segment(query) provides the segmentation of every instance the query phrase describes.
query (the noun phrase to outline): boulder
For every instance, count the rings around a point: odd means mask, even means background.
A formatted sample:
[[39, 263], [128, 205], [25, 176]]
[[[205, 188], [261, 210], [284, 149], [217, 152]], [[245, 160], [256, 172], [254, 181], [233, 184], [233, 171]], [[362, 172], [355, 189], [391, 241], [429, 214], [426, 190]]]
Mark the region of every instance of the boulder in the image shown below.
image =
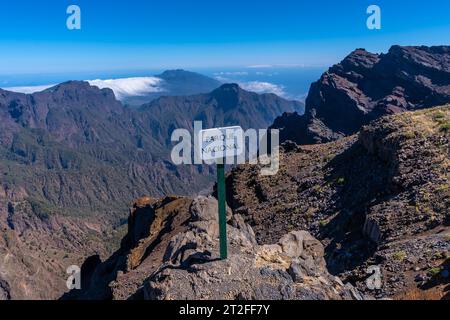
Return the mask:
[[167, 249], [163, 264], [149, 278], [144, 287], [144, 298], [153, 300], [190, 299], [194, 300], [217, 299], [283, 300], [292, 299], [356, 299], [362, 297], [355, 288], [338, 281], [326, 271], [322, 245], [306, 231], [295, 231], [288, 234], [276, 244], [257, 246], [253, 231], [249, 225], [245, 223], [240, 215], [235, 215], [228, 226], [229, 256], [227, 260], [218, 259], [219, 244], [215, 233], [209, 234], [203, 229], [198, 228], [198, 218], [189, 223], [188, 230], [173, 237]]

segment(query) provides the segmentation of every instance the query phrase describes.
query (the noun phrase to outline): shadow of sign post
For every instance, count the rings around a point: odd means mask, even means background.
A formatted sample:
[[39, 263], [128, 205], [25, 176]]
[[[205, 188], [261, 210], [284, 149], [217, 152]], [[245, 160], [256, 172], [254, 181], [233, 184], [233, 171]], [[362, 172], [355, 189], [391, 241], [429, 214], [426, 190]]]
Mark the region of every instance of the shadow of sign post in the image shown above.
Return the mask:
[[241, 155], [244, 151], [244, 141], [242, 132], [242, 128], [238, 126], [232, 127], [216, 128], [199, 131], [199, 135], [201, 150], [201, 159], [205, 161], [208, 164], [216, 163], [217, 167], [217, 183], [218, 205], [219, 228], [220, 240], [220, 258], [223, 260], [227, 259], [228, 255], [227, 242], [226, 197], [225, 178], [225, 163], [232, 164], [235, 157]]

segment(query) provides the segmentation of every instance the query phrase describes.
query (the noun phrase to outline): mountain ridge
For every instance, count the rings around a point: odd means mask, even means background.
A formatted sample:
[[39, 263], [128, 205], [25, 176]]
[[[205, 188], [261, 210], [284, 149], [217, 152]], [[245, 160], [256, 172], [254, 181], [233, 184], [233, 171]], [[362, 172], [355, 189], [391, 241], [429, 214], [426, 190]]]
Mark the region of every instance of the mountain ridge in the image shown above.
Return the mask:
[[357, 49], [350, 54], [341, 62], [333, 66], [321, 76], [320, 80], [312, 84], [306, 102], [306, 111], [303, 117], [293, 114], [285, 114], [276, 119], [272, 127], [280, 129], [282, 141], [291, 140], [300, 144], [307, 144], [320, 143], [332, 141], [344, 136], [354, 134], [364, 125], [384, 115], [394, 114], [399, 112], [417, 110], [445, 104], [450, 102], [450, 46], [445, 46], [425, 47], [427, 46], [413, 47], [392, 46], [386, 54], [374, 54], [362, 49]]
[[[227, 208], [229, 259], [219, 260], [219, 229], [217, 221], [218, 202], [213, 196], [155, 198], [145, 197], [136, 200], [129, 212], [128, 231], [117, 251], [106, 260], [91, 257], [97, 264], [85, 268], [88, 279], [83, 290], [71, 290], [62, 299], [166, 300], [177, 299], [249, 299], [300, 300], [333, 299], [360, 300], [378, 298], [402, 299], [412, 295], [442, 299], [447, 296], [448, 275], [450, 256], [446, 250], [450, 240], [450, 217], [446, 211], [449, 205], [448, 152], [450, 109], [449, 105], [420, 111], [401, 113], [373, 121], [356, 135], [325, 144], [300, 147], [288, 141], [282, 147], [279, 175], [269, 177], [259, 176], [259, 166], [244, 165], [234, 168], [227, 178]], [[369, 267], [379, 267], [382, 278], [382, 287], [373, 291], [366, 284]]]
[[[0, 122], [2, 126], [0, 133], [0, 227], [3, 231], [0, 237], [0, 261], [7, 256], [10, 261], [17, 261], [16, 265], [9, 263], [5, 265], [0, 281], [9, 287], [7, 295], [15, 299], [34, 298], [55, 298], [65, 289], [64, 263], [76, 264], [95, 251], [102, 256], [106, 256], [122, 236], [126, 209], [130, 200], [148, 194], [159, 196], [174, 194], [189, 195], [211, 187], [215, 178], [212, 167], [176, 166], [170, 161], [171, 133], [176, 128], [190, 129], [194, 120], [203, 120], [212, 126], [221, 126], [225, 123], [268, 127], [280, 110], [292, 110], [297, 104], [278, 97], [245, 93], [253, 99], [242, 98], [224, 114], [214, 109], [215, 103], [186, 110], [182, 104], [178, 105], [152, 103], [153, 110], [133, 109], [125, 107], [116, 99], [111, 89], [100, 89], [85, 82], [69, 81], [35, 94], [22, 94], [0, 90]], [[192, 98], [191, 104], [212, 102], [210, 94], [188, 98], [161, 98], [161, 102]], [[254, 122], [245, 111], [263, 106], [270, 111], [268, 117], [256, 117]], [[31, 276], [36, 270], [32, 265], [37, 266], [44, 276], [38, 281], [33, 281]], [[55, 260], [51, 270], [46, 267], [46, 260]], [[36, 246], [36, 243], [46, 243], [46, 246]], [[165, 116], [160, 118], [155, 109]], [[48, 285], [42, 286], [47, 278]]]

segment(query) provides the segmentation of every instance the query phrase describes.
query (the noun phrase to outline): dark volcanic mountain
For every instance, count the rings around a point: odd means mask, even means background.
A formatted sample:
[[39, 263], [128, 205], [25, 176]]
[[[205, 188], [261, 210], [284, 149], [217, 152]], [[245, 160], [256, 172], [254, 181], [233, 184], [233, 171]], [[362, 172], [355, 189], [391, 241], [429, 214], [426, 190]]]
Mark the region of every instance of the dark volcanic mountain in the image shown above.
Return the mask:
[[450, 47], [446, 46], [428, 47], [407, 47], [393, 46], [387, 54], [373, 54], [361, 49], [354, 51], [340, 63], [330, 68], [317, 82], [313, 83], [306, 101], [306, 112], [304, 117], [294, 113], [283, 115], [276, 120], [272, 127], [281, 129], [281, 140], [291, 140], [301, 144], [328, 142], [343, 136], [354, 134], [364, 125], [381, 116], [411, 110], [416, 110], [444, 104], [450, 102]]
[[127, 105], [138, 107], [144, 103], [148, 103], [162, 96], [181, 96], [199, 94], [211, 92], [221, 86], [223, 84], [215, 79], [196, 73], [179, 69], [177, 70], [168, 70], [158, 75], [155, 75], [155, 77], [163, 80], [161, 87], [162, 91], [148, 94], [143, 96], [134, 96], [125, 98], [124, 101]]
[[242, 128], [246, 129], [250, 128], [261, 129], [267, 128], [277, 116], [288, 110], [294, 111], [303, 112], [303, 103], [296, 101], [289, 101], [281, 98], [273, 94], [258, 94], [241, 89], [237, 84], [226, 84], [208, 94], [179, 97], [162, 97], [142, 107], [140, 111], [151, 115], [154, 121], [151, 125], [153, 132], [153, 136], [163, 143], [167, 143], [170, 138], [170, 132], [175, 128], [183, 128], [192, 129], [193, 124], [192, 120], [203, 121], [203, 128], [210, 128], [216, 126], [223, 126], [239, 124]]
[[[235, 85], [225, 85], [208, 94], [185, 97], [162, 98], [138, 110], [126, 108], [116, 100], [112, 91], [91, 86], [85, 82], [67, 82], [39, 93], [28, 95], [0, 90], [0, 227], [2, 231], [0, 238], [0, 261], [5, 261], [0, 278], [0, 287], [4, 287], [5, 295], [14, 298], [54, 298], [64, 289], [65, 269], [70, 264], [79, 263], [85, 255], [95, 252], [105, 254], [118, 236], [110, 226], [118, 226], [130, 200], [145, 194], [158, 195], [178, 194], [183, 195], [193, 194], [209, 186], [214, 179], [209, 167], [183, 166], [175, 167], [170, 160], [170, 135], [175, 128], [191, 128], [194, 119], [205, 120], [205, 126], [240, 125], [247, 127], [265, 128], [272, 122], [277, 114], [298, 109], [301, 105], [270, 95], [259, 95], [243, 91]], [[43, 275], [38, 281], [31, 276], [38, 270]]]
[[165, 89], [173, 95], [177, 95], [181, 96], [197, 94], [210, 92], [216, 89], [221, 86], [221, 82], [217, 80], [203, 75], [198, 73], [177, 69], [179, 70], [169, 70], [155, 76], [165, 81]]

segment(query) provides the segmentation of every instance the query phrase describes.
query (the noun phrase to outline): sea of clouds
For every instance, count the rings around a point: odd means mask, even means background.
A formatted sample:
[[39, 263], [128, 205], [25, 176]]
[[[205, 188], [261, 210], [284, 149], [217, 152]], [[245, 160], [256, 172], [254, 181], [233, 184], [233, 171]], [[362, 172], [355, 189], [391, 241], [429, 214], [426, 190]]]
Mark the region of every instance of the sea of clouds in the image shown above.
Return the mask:
[[[262, 81], [245, 81], [232, 79], [222, 76], [228, 74], [223, 73], [215, 76], [216, 79], [221, 82], [226, 83], [236, 83], [245, 90], [261, 94], [266, 93], [273, 93], [281, 97], [288, 98], [290, 97], [285, 91], [284, 86], [280, 85], [274, 83]], [[227, 75], [235, 75], [235, 73]]]
[[135, 96], [144, 96], [150, 93], [164, 92], [164, 89], [162, 88], [164, 80], [156, 77], [135, 77], [133, 78], [112, 79], [106, 80], [88, 80], [90, 85], [99, 87], [101, 89], [105, 88], [109, 88], [113, 90], [115, 94], [117, 99], [122, 100], [128, 97]]
[[28, 94], [30, 94], [43, 91], [56, 85], [57, 84], [49, 84], [49, 85], [29, 86], [8, 87], [2, 88], [5, 90], [13, 92]]
[[[99, 87], [100, 89], [109, 88], [113, 90], [117, 99], [123, 100], [129, 97], [144, 96], [153, 93], [164, 92], [164, 80], [157, 77], [133, 77], [129, 78], [86, 80], [90, 85]], [[222, 73], [224, 74], [216, 75], [216, 79], [224, 83], [237, 83], [245, 90], [260, 93], [273, 93], [282, 97], [288, 97], [283, 86], [268, 82], [260, 81], [238, 81], [225, 77], [232, 74]], [[28, 86], [14, 87], [4, 88], [5, 90], [28, 94], [39, 92], [55, 86], [55, 84], [48, 84], [50, 85]]]
[[[113, 90], [117, 99], [122, 100], [128, 97], [135, 96], [144, 96], [151, 93], [163, 92], [164, 90], [163, 86], [164, 80], [156, 77], [134, 77], [130, 78], [109, 79], [103, 80], [99, 79], [93, 80], [86, 80], [90, 85], [99, 87], [100, 89], [109, 88]], [[15, 87], [3, 88], [6, 90], [16, 92], [29, 94], [39, 92], [55, 86], [55, 83], [50, 85], [30, 86]]]

